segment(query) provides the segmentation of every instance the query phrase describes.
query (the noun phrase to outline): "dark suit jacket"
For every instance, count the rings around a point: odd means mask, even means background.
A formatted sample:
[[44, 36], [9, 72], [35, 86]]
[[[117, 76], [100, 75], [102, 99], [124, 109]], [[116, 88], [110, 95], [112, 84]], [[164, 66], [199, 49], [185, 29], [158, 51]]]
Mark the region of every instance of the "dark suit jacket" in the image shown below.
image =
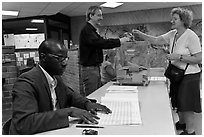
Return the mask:
[[37, 66], [31, 70], [22, 74], [18, 79], [14, 86], [12, 94], [13, 98], [13, 111], [12, 120], [10, 128], [10, 134], [32, 134], [49, 130], [65, 127], [69, 126], [68, 116], [70, 112], [69, 107], [72, 106], [80, 108], [85, 109], [85, 103], [89, 100], [83, 97], [79, 94], [75, 92], [70, 88], [65, 85], [60, 77], [56, 75], [57, 81], [57, 86], [55, 90], [60, 109], [53, 111], [53, 108], [51, 100], [51, 94], [46, 77], [42, 71], [39, 66]]

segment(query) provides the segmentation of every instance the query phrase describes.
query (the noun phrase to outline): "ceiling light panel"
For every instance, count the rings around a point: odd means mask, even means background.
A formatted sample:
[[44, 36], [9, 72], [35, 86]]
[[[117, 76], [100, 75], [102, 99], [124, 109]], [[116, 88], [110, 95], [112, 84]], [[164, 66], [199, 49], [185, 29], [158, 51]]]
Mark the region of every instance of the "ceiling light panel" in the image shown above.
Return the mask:
[[18, 16], [18, 13], [20, 12], [16, 11], [7, 11], [3, 10], [2, 13], [2, 15], [13, 16]]
[[39, 29], [36, 28], [26, 28], [26, 30], [34, 31]]
[[114, 2], [107, 2], [105, 3], [99, 6], [103, 7], [114, 8], [115, 8], [123, 4], [124, 3]]
[[44, 23], [44, 20], [40, 19], [34, 19], [30, 21], [33, 23]]

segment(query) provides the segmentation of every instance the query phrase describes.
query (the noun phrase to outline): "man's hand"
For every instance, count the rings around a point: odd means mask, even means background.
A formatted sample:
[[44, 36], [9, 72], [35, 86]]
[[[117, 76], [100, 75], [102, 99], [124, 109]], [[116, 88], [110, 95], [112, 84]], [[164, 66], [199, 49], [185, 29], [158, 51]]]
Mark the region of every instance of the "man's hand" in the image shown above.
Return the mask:
[[95, 119], [100, 119], [100, 118], [93, 114], [83, 109], [76, 108], [74, 107], [69, 108], [71, 109], [71, 112], [69, 116], [74, 117], [81, 118], [85, 123], [92, 124], [98, 124], [98, 121]]
[[86, 102], [86, 109], [92, 113], [96, 115], [97, 114], [97, 110], [98, 111], [108, 114], [113, 112], [108, 108], [105, 106], [98, 103]]
[[133, 34], [129, 32], [125, 32], [127, 33], [123, 33], [125, 34], [123, 35], [131, 39], [129, 40], [131, 41], [135, 41], [135, 38]]
[[129, 40], [130, 42], [130, 37], [123, 37], [119, 39], [121, 40], [120, 41], [121, 45], [122, 45], [128, 42]]

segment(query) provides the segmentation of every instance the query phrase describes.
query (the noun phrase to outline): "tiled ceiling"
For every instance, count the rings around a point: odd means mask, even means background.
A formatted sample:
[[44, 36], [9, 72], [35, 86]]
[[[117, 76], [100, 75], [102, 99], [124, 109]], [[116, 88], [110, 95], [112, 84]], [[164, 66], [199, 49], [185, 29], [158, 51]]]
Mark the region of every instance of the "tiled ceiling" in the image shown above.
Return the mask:
[[[71, 17], [76, 16], [80, 16], [85, 15], [86, 11], [90, 5], [99, 5], [105, 2], [2, 2], [2, 10], [16, 10], [20, 11], [18, 16], [17, 17], [7, 16], [2, 16], [2, 19], [7, 19], [20, 18], [33, 16], [48, 15], [53, 15], [57, 13], [61, 13]], [[161, 8], [174, 7], [192, 5], [202, 4], [202, 2], [124, 2], [124, 4], [115, 9], [107, 8], [103, 8], [103, 12], [104, 14], [108, 13], [121, 12], [135, 11], [137, 10], [156, 9]]]
[[[86, 11], [90, 6], [95, 5], [99, 5], [105, 2], [2, 2], [2, 10], [16, 10], [20, 11], [18, 16], [17, 17], [9, 16], [2, 16], [3, 21], [4, 20], [8, 19], [23, 18], [33, 16], [50, 15], [54, 15], [58, 13], [62, 13], [63, 14], [71, 17], [78, 16], [85, 16]], [[184, 6], [202, 4], [201, 2], [148, 2], [124, 2], [124, 4], [114, 9], [107, 8], [103, 8], [103, 14], [119, 12], [124, 12], [140, 10], [152, 9], [165, 8], [171, 7]], [[36, 27], [38, 28], [38, 32], [40, 33], [44, 31], [44, 25], [42, 24], [38, 24], [30, 23], [31, 19], [26, 19], [28, 20], [22, 20], [20, 21], [18, 20], [10, 22], [11, 21], [5, 22], [2, 24], [3, 28], [3, 32], [8, 34], [12, 32], [13, 33], [25, 33], [25, 28], [28, 27]]]

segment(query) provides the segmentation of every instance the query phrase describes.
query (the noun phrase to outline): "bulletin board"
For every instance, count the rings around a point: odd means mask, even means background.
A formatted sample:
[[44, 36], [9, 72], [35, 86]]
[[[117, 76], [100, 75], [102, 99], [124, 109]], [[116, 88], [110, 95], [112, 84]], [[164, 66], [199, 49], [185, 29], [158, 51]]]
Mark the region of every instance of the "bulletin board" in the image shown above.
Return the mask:
[[15, 52], [16, 56], [16, 63], [18, 67], [22, 66], [26, 66], [27, 64], [27, 59], [29, 58], [33, 58], [35, 62], [35, 64], [38, 64], [39, 60], [39, 58], [38, 51], [24, 51], [22, 52]]
[[24, 49], [28, 48], [30, 49], [34, 49], [38, 48], [42, 41], [45, 40], [45, 36], [44, 33], [40, 33], [38, 34], [24, 34], [14, 35], [15, 43], [15, 48], [18, 49]]

